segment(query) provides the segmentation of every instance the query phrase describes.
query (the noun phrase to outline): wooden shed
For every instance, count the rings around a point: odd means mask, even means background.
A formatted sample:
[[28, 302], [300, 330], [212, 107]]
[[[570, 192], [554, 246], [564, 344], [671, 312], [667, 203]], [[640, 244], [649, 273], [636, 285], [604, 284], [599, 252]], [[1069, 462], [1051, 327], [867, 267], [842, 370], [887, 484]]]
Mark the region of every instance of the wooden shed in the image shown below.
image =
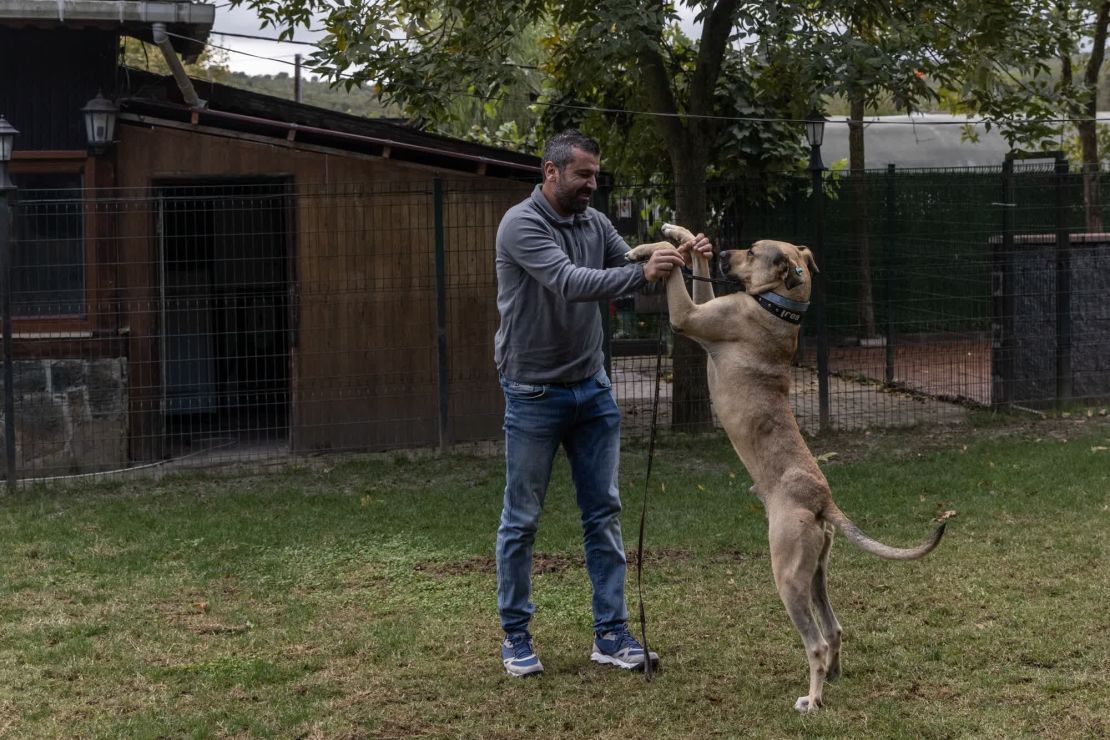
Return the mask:
[[[102, 91], [120, 107], [115, 144], [98, 153], [78, 148], [71, 136], [18, 139], [15, 171], [21, 193], [17, 252], [40, 255], [18, 269], [51, 290], [15, 295], [17, 376], [17, 434], [21, 476], [130, 466], [217, 449], [311, 451], [385, 449], [497, 438], [501, 431], [501, 399], [491, 356], [497, 322], [493, 260], [495, 229], [505, 209], [527, 196], [539, 174], [539, 158], [429, 134], [396, 122], [357, 118], [193, 79], [201, 104], [187, 104], [175, 79], [114, 67], [58, 99], [64, 115], [77, 119], [74, 103]], [[69, 428], [67, 442], [47, 442], [49, 423], [31, 423], [50, 403], [68, 404], [58, 418], [88, 418], [87, 430]], [[119, 40], [120, 29], [65, 30], [70, 47], [109, 48]], [[31, 110], [19, 88], [0, 88], [0, 112]], [[48, 243], [68, 254], [63, 264], [42, 262]], [[33, 225], [64, 223], [69, 230], [47, 239]], [[22, 131], [29, 125], [17, 114], [8, 118]], [[11, 39], [25, 32], [0, 28]]]
[[[126, 304], [156, 304], [155, 288], [170, 289], [179, 265], [192, 294], [228, 293], [226, 280], [239, 300], [273, 312], [255, 322], [269, 327], [288, 359], [290, 447], [297, 451], [427, 445], [495, 437], [500, 429], [500, 396], [492, 361], [492, 337], [497, 325], [492, 243], [502, 213], [529, 193], [538, 172], [538, 159], [409, 131], [399, 125], [361, 120], [200, 82], [196, 85], [211, 107], [194, 111], [144, 94], [123, 98], [115, 179], [123, 198], [151, 199], [150, 208], [120, 209], [120, 263], [127, 266], [120, 288]], [[156, 444], [166, 392], [153, 344], [168, 338], [153, 312], [138, 312], [130, 327], [135, 458], [149, 458], [163, 453], [144, 444]], [[211, 254], [174, 256], [175, 245], [187, 245], [199, 229], [220, 243]], [[243, 336], [228, 338], [226, 328], [213, 333], [230, 345], [228, 358], [247, 357]], [[238, 268], [223, 277], [211, 268], [221, 262]], [[219, 216], [202, 224], [194, 214], [214, 212]], [[161, 224], [151, 230], [147, 210], [159, 216]], [[189, 273], [210, 272], [201, 285]], [[213, 316], [207, 321], [225, 327], [230, 323]], [[251, 420], [260, 427], [274, 426], [271, 420]], [[181, 295], [164, 295], [173, 306]]]

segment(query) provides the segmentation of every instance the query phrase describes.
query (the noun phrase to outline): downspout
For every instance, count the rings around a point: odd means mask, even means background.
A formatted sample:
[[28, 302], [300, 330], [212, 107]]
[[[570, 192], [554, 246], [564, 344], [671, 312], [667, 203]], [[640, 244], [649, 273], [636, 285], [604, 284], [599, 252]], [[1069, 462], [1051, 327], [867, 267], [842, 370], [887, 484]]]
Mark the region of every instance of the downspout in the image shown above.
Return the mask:
[[171, 71], [186, 104], [192, 108], [201, 108], [205, 106], [205, 102], [199, 98], [180, 60], [169, 39], [164, 22], [154, 22], [152, 26], [153, 41], [161, 51]]

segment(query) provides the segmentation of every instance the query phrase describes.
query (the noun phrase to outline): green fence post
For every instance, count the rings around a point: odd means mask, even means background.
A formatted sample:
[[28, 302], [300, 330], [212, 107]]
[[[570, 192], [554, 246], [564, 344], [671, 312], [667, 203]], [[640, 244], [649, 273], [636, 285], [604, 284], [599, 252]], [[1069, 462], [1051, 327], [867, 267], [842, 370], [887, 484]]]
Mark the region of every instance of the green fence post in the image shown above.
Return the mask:
[[447, 336], [448, 332], [446, 310], [446, 270], [443, 210], [443, 184], [441, 178], [434, 178], [433, 183], [433, 203], [435, 250], [436, 286], [437, 355], [438, 365], [437, 377], [438, 391], [438, 445], [441, 452], [445, 451], [449, 443], [449, 396], [450, 392]]
[[[819, 429], [823, 433], [831, 429], [830, 414], [830, 392], [829, 343], [827, 313], [827, 294], [824, 277], [818, 277], [813, 287], [817, 336], [816, 357], [818, 380]], [[831, 271], [825, 250], [824, 233], [824, 208], [823, 169], [819, 157], [819, 148], [815, 147], [816, 155], [816, 165], [811, 166], [813, 194], [814, 222], [814, 248], [819, 260], [823, 260], [827, 270]]]
[[884, 378], [886, 383], [893, 383], [895, 376], [895, 288], [894, 271], [895, 253], [894, 244], [896, 232], [896, 219], [895, 164], [891, 163], [887, 166], [886, 181], [886, 209], [887, 213], [886, 256], [886, 311], [887, 315], [886, 328], [885, 366]]
[[14, 491], [17, 482], [16, 459], [14, 384], [14, 347], [12, 327], [12, 270], [14, 243], [11, 222], [10, 189], [0, 189], [0, 294], [0, 311], [2, 317], [3, 371], [4, 390], [3, 394], [4, 412], [5, 454], [6, 483], [9, 492]]
[[1058, 409], [1070, 402], [1073, 394], [1071, 360], [1072, 347], [1071, 326], [1071, 242], [1066, 223], [1066, 212], [1064, 188], [1068, 171], [1068, 163], [1064, 153], [1057, 152], [1054, 169], [1056, 209], [1056, 242], [1055, 259], [1056, 297], [1056, 405]]

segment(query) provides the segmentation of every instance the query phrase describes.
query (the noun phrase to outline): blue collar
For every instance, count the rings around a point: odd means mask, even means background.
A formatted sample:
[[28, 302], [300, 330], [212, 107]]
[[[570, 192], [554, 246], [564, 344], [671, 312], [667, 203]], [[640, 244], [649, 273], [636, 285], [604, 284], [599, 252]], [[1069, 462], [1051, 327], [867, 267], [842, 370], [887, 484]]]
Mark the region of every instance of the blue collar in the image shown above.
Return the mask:
[[809, 303], [796, 301], [769, 291], [764, 293], [753, 296], [760, 306], [777, 317], [790, 323], [797, 325], [801, 323], [802, 316], [809, 307]]

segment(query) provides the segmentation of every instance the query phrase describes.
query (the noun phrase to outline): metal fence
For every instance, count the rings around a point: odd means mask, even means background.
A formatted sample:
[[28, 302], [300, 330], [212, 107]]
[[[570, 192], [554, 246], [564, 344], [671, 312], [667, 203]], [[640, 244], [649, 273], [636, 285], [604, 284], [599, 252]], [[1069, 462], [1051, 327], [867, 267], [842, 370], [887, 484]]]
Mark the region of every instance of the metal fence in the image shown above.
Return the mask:
[[[14, 239], [8, 241], [10, 336], [5, 336], [4, 431], [8, 478], [35, 479], [278, 458], [290, 455], [444, 445], [500, 439], [502, 403], [492, 363], [492, 338], [497, 326], [492, 246], [500, 215], [529, 191], [529, 184], [477, 180], [305, 185], [278, 178], [231, 181], [168, 181], [143, 190], [83, 192], [76, 183], [23, 180], [14, 209]], [[1110, 315], [1103, 299], [1110, 287], [1110, 236], [1084, 233], [1081, 182], [1049, 165], [951, 171], [883, 171], [825, 177], [821, 230], [808, 177], [711, 184], [711, 237], [722, 248], [740, 247], [763, 237], [813, 246], [825, 286], [827, 335], [819, 342], [817, 323], [807, 318], [794, 370], [794, 408], [804, 430], [855, 429], [960, 419], [971, 406], [1041, 409], [1110, 399]], [[671, 347], [661, 302], [631, 296], [600, 308], [610, 328], [611, 372], [627, 435], [645, 435], [651, 415], [660, 324]], [[614, 187], [603, 205], [630, 242], [647, 236], [645, 224], [666, 211], [666, 188]], [[668, 350], [660, 386], [662, 424], [672, 420], [674, 376]]]
[[[796, 416], [805, 431], [860, 429], [962, 419], [972, 407], [1039, 410], [1103, 403], [1110, 397], [1110, 314], [1102, 298], [1110, 287], [1110, 234], [1086, 234], [1080, 176], [1060, 172], [1056, 162], [1014, 160], [1001, 167], [952, 170], [887, 170], [825, 176], [822, 241], [816, 245], [815, 198], [808, 176], [712, 185], [710, 202], [727, 205], [714, 212], [710, 232], [721, 248], [744, 247], [756, 239], [773, 238], [814, 247], [826, 293], [826, 363], [818, 362], [818, 323], [807, 315], [794, 375], [793, 398]], [[623, 357], [622, 340], [613, 346], [618, 377], [642, 384], [627, 396], [634, 398], [632, 426], [646, 418], [642, 410], [652, 397], [654, 364], [647, 360]], [[637, 226], [636, 205], [652, 203], [653, 193], [624, 187], [619, 196], [633, 202], [629, 230]], [[654, 324], [628, 314], [616, 323], [622, 332], [638, 326], [640, 337], [652, 334]]]

